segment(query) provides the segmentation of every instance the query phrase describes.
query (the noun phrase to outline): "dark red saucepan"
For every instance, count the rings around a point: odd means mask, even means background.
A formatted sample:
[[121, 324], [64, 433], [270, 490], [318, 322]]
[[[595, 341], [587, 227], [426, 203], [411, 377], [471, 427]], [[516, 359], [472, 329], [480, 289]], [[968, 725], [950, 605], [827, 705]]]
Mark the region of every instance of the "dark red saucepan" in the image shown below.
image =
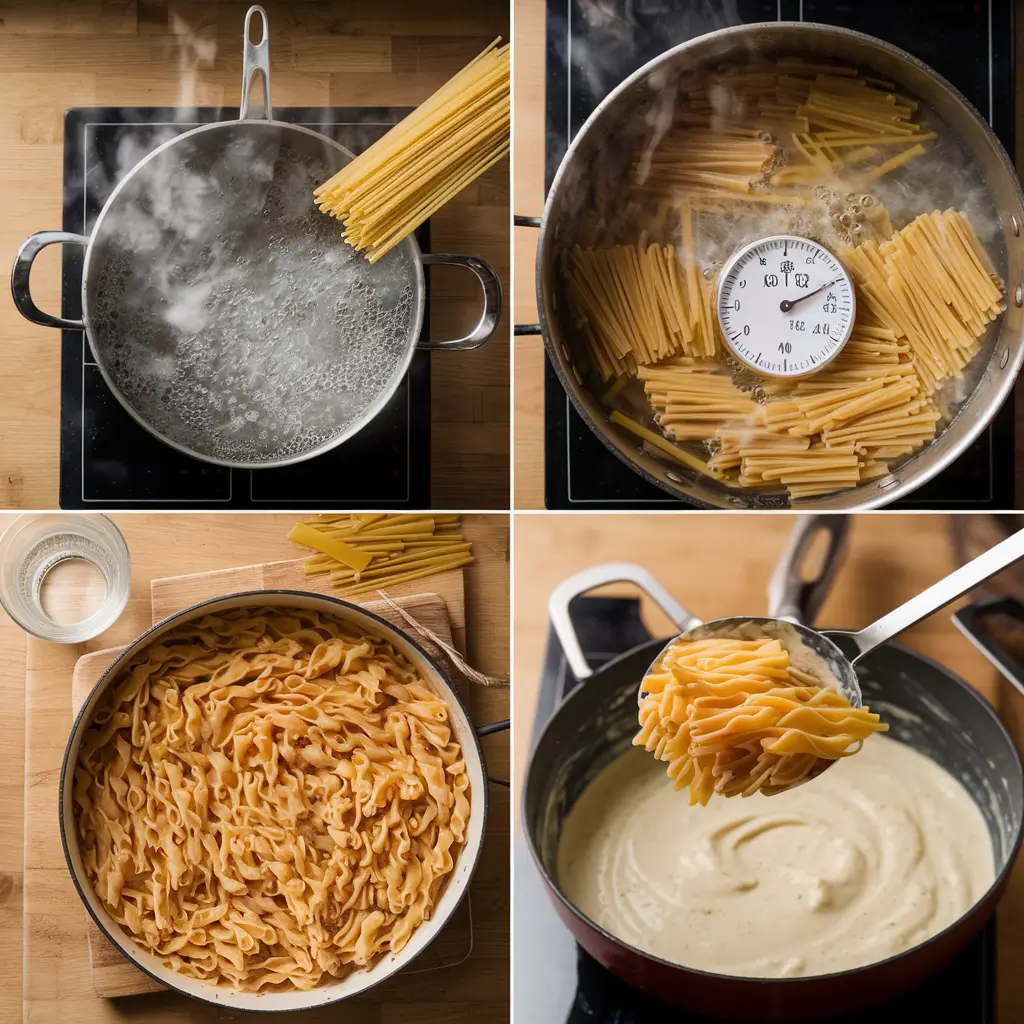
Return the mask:
[[[966, 914], [939, 934], [901, 954], [861, 968], [813, 977], [774, 979], [726, 976], [673, 964], [626, 944], [595, 924], [562, 893], [557, 874], [557, 851], [563, 822], [579, 795], [602, 769], [628, 748], [637, 728], [637, 683], [664, 643], [664, 638], [645, 643], [592, 672], [588, 667], [567, 613], [573, 598], [605, 583], [628, 579], [647, 591], [677, 623], [690, 616], [641, 566], [620, 564], [592, 568], [566, 581], [551, 595], [550, 616], [571, 668], [583, 683], [558, 707], [540, 737], [527, 768], [524, 795], [525, 830], [530, 848], [558, 913], [583, 948], [624, 981], [657, 998], [693, 1011], [743, 1020], [797, 1022], [854, 1011], [896, 996], [941, 969], [971, 942], [995, 910], [1021, 841], [1024, 812], [1024, 775], [1014, 742], [992, 707], [965, 682], [936, 662], [893, 643], [874, 651], [856, 666], [866, 702], [890, 724], [890, 735], [930, 757], [960, 780], [976, 803], [989, 829], [994, 849], [996, 878], [990, 889]], [[805, 621], [813, 619], [840, 556], [845, 526], [840, 517], [809, 517], [798, 528], [770, 587], [771, 614], [788, 614]], [[832, 540], [828, 557], [814, 582], [802, 583], [795, 570], [816, 531], [827, 530]]]

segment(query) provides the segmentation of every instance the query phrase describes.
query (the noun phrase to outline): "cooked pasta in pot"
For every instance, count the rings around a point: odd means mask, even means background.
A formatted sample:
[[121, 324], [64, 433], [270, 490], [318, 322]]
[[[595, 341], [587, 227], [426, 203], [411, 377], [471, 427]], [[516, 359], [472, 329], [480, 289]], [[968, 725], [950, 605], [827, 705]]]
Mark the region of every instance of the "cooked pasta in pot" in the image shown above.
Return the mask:
[[304, 990], [402, 949], [420, 924], [429, 918], [464, 842], [470, 813], [469, 778], [460, 745], [453, 737], [447, 706], [405, 656], [388, 643], [315, 611], [261, 608], [206, 615], [163, 634], [127, 666], [97, 707], [79, 749], [73, 795], [76, 829], [85, 872], [108, 912], [140, 945], [183, 974], [249, 991], [292, 986]]

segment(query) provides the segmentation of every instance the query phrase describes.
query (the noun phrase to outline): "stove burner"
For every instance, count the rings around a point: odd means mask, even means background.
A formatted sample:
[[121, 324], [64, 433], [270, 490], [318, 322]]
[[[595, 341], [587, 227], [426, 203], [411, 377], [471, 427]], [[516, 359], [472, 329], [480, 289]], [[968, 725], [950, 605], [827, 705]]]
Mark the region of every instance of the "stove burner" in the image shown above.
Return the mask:
[[[260, 470], [234, 470], [205, 463], [180, 453], [152, 437], [125, 412], [104, 383], [83, 331], [62, 331], [60, 506], [66, 509], [97, 507], [184, 509], [303, 508], [417, 508], [429, 507], [430, 425], [430, 358], [427, 352], [416, 352], [408, 374], [385, 409], [351, 440], [320, 457], [288, 467]], [[75, 108], [65, 116], [63, 229], [88, 235], [116, 182], [136, 161], [170, 137], [200, 124], [237, 117], [237, 110], [210, 108]], [[358, 153], [409, 112], [402, 108], [277, 108], [276, 118], [320, 131]], [[63, 255], [63, 317], [80, 318], [83, 249], [66, 245]], [[416, 233], [422, 249], [429, 250], [429, 225]]]
[[[702, 33], [730, 25], [760, 22], [801, 21], [831, 24], [872, 34], [902, 47], [951, 80], [989, 122], [1009, 153], [1014, 153], [1014, 4], [1008, 0], [961, 4], [936, 4], [928, 0], [841, 2], [837, 0], [712, 0], [699, 4], [680, 4], [670, 0], [635, 0], [630, 4], [596, 4], [589, 0], [547, 0], [546, 183], [548, 188], [572, 137], [604, 96], [629, 74], [670, 47]], [[572, 407], [549, 361], [545, 358], [545, 505], [550, 509], [686, 509], [689, 505], [647, 482], [603, 445]], [[891, 507], [964, 511], [1013, 508], [1015, 445], [1012, 395], [982, 434], [962, 456], [937, 477]], [[628, 29], [624, 9], [631, 11]]]

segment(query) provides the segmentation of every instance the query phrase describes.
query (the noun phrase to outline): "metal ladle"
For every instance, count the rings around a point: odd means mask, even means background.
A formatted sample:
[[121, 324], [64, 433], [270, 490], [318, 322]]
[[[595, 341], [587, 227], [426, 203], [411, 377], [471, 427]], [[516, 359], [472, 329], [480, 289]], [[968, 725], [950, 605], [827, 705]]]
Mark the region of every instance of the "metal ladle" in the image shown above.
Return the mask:
[[[681, 632], [668, 641], [648, 668], [644, 680], [650, 674], [669, 646], [678, 642], [705, 639], [711, 637], [752, 638], [776, 636], [791, 653], [800, 644], [820, 660], [835, 679], [841, 692], [854, 708], [864, 706], [855, 664], [868, 653], [1024, 557], [1024, 529], [1000, 543], [860, 631], [816, 630], [789, 615], [766, 617], [737, 616], [703, 622], [692, 616], [686, 621], [675, 618]], [[646, 695], [643, 679], [639, 687], [638, 700]], [[852, 652], [852, 658], [843, 648]]]

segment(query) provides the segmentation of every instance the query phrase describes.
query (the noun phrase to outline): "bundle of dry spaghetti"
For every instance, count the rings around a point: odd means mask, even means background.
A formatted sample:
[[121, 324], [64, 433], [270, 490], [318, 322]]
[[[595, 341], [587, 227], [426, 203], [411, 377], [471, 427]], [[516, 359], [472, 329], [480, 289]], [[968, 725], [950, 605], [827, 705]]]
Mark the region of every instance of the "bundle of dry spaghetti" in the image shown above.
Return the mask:
[[303, 569], [307, 575], [330, 574], [334, 585], [346, 596], [356, 596], [464, 566], [473, 562], [472, 543], [463, 537], [459, 515], [352, 513], [325, 515], [295, 524], [289, 534], [290, 540], [320, 553], [306, 561]]
[[640, 731], [633, 741], [668, 764], [667, 772], [677, 789], [688, 787], [690, 804], [706, 804], [713, 795], [748, 796], [760, 792], [771, 795], [815, 776], [833, 760], [855, 754], [870, 734], [889, 728], [866, 708], [853, 708], [845, 697], [810, 674], [792, 665], [787, 651], [777, 639], [767, 638], [752, 640], [717, 638], [671, 643], [642, 682], [646, 692], [639, 704]]
[[319, 209], [345, 223], [344, 237], [358, 250], [365, 251], [370, 262], [376, 262], [452, 198], [510, 151], [510, 47], [496, 40], [462, 70], [397, 125], [314, 192]]
[[244, 990], [307, 988], [401, 950], [419, 926], [430, 917], [466, 839], [470, 810], [470, 782], [461, 748], [452, 731], [448, 707], [408, 659], [383, 640], [316, 612], [296, 609], [244, 608], [187, 622], [162, 635], [127, 666], [98, 706], [82, 741], [74, 774], [74, 815], [84, 869], [107, 911], [137, 942], [177, 972]]

